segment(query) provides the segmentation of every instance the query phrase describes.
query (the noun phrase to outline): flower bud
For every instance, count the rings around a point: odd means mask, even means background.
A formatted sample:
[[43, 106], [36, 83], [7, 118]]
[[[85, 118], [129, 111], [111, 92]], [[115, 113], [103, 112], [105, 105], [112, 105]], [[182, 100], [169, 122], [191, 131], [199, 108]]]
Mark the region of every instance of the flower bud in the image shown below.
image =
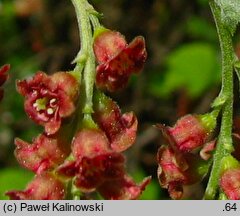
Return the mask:
[[170, 127], [168, 128], [169, 134], [173, 139], [175, 142], [176, 146], [180, 151], [185, 152], [190, 152], [194, 150], [199, 147], [204, 145], [208, 138], [210, 133], [214, 129], [211, 127], [215, 124], [209, 124], [211, 123], [204, 124], [206, 121], [205, 116], [190, 115], [186, 115], [178, 120], [174, 127]]
[[221, 188], [226, 195], [227, 195], [228, 199], [235, 200], [240, 200], [240, 168], [231, 168], [233, 169], [228, 169], [228, 170], [224, 172], [220, 179], [220, 183], [219, 183]]

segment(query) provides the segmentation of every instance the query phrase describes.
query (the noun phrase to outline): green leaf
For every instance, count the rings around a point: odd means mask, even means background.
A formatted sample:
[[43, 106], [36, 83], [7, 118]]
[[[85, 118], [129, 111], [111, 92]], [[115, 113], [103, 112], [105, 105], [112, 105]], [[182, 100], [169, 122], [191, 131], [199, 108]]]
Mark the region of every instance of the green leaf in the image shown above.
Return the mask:
[[9, 198], [6, 196], [5, 195], [6, 192], [10, 190], [23, 190], [26, 186], [27, 183], [32, 179], [34, 174], [28, 171], [18, 168], [7, 168], [9, 169], [4, 169], [0, 171], [0, 200], [5, 200]]
[[221, 75], [220, 72], [220, 64], [217, 59], [217, 53], [215, 48], [211, 45], [207, 43], [192, 43], [181, 46], [170, 54], [167, 60], [167, 70], [165, 73], [165, 77], [159, 75], [159, 78], [155, 77], [149, 83], [149, 88], [150, 92], [156, 96], [167, 97], [173, 92], [180, 89], [185, 89], [190, 97], [194, 98], [198, 97], [205, 92], [208, 88], [217, 83], [220, 82]]
[[221, 18], [224, 24], [230, 31], [232, 35], [235, 33], [237, 25], [240, 21], [240, 15], [239, 17], [240, 11], [240, 1], [238, 0], [215, 0], [215, 3], [220, 7], [221, 11]]

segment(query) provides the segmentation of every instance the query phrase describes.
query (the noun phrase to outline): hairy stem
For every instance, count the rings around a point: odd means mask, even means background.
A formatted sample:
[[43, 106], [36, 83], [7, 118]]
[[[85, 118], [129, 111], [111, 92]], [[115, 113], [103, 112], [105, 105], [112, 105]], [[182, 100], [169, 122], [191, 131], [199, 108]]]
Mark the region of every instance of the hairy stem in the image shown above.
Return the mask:
[[220, 96], [226, 99], [222, 106], [222, 115], [220, 132], [215, 153], [213, 159], [213, 164], [205, 194], [205, 199], [215, 199], [218, 189], [219, 180], [220, 176], [222, 159], [231, 153], [233, 149], [232, 140], [232, 127], [233, 105], [233, 65], [234, 55], [232, 43], [232, 38], [230, 33], [223, 23], [221, 17], [221, 12], [219, 7], [212, 1], [210, 4], [212, 11], [215, 20], [220, 42], [222, 58], [222, 88]]
[[[95, 77], [95, 58], [93, 50], [93, 36], [90, 19], [91, 13], [93, 9], [89, 4], [87, 0], [71, 0], [75, 8], [76, 13], [77, 17], [80, 35], [80, 37], [81, 49], [76, 58], [74, 61], [76, 64], [77, 62], [76, 69], [81, 70], [83, 70], [83, 75], [81, 84], [82, 84], [84, 90], [85, 104], [84, 104], [82, 112], [85, 114], [89, 115], [89, 114], [93, 113], [92, 103], [92, 99]], [[82, 71], [78, 72], [82, 73]]]

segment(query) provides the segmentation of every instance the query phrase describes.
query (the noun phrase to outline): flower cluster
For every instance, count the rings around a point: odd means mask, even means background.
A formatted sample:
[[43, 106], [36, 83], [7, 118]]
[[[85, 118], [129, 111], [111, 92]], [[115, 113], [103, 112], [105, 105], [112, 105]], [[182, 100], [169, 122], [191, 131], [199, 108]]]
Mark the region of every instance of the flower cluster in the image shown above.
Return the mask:
[[178, 120], [174, 127], [166, 127], [162, 125], [157, 126], [162, 129], [163, 134], [168, 142], [168, 146], [160, 146], [158, 153], [158, 176], [161, 187], [168, 189], [171, 198], [176, 199], [180, 199], [183, 194], [183, 186], [193, 184], [201, 180], [207, 172], [209, 165], [208, 160], [211, 156], [211, 153], [214, 149], [216, 144], [215, 140], [209, 142], [210, 135], [215, 126], [215, 120], [210, 113], [202, 116], [194, 115], [187, 115]]
[[[43, 127], [44, 131], [29, 143], [20, 139], [15, 139], [15, 155], [20, 165], [32, 171], [36, 174], [34, 179], [28, 185], [24, 191], [10, 191], [6, 194], [12, 199], [62, 199], [76, 196], [70, 191], [66, 189], [70, 186], [84, 193], [98, 192], [104, 199], [137, 199], [150, 181], [150, 176], [138, 184], [125, 171], [125, 158], [122, 153], [134, 144], [136, 137], [138, 122], [133, 112], [122, 114], [116, 102], [111, 99], [98, 90], [94, 90], [93, 101], [93, 114], [84, 114], [82, 105], [85, 99], [82, 93], [83, 88], [75, 71], [71, 72], [57, 72], [52, 75], [48, 75], [43, 72], [38, 72], [31, 78], [17, 82], [17, 90], [25, 98], [24, 107], [27, 114], [35, 123]], [[93, 49], [99, 64], [96, 69], [97, 74], [96, 85], [112, 91], [122, 88], [126, 85], [131, 73], [137, 73], [142, 69], [146, 54], [144, 39], [140, 36], [128, 45], [123, 36], [118, 33], [105, 30], [96, 36]]]

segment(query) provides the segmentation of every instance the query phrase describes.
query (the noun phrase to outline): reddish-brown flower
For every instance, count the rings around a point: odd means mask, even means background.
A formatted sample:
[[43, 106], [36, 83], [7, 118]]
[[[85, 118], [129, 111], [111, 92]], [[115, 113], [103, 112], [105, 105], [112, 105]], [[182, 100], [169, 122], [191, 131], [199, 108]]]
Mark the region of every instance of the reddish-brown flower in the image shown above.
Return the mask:
[[94, 110], [95, 108], [94, 118], [101, 128], [106, 134], [110, 142], [111, 148], [114, 151], [121, 152], [127, 149], [135, 142], [137, 130], [138, 122], [136, 117], [133, 112], [127, 113], [122, 115], [120, 109], [116, 103], [109, 98], [103, 94], [99, 94], [95, 97]]
[[68, 178], [74, 178], [74, 184], [83, 192], [89, 192], [98, 191], [107, 199], [133, 199], [137, 198], [148, 183], [149, 183], [150, 179], [146, 180], [142, 183], [138, 185], [126, 175], [125, 166], [124, 167], [125, 160], [122, 154], [111, 149], [111, 144], [101, 129], [85, 128], [77, 132], [72, 143], [72, 152], [75, 159], [66, 162], [58, 167], [57, 173]]
[[78, 91], [78, 83], [74, 77], [69, 73], [63, 72], [59, 72], [49, 76], [42, 72], [38, 72], [32, 79], [20, 81], [17, 82], [17, 88], [20, 94], [25, 97], [25, 108], [26, 112], [32, 120], [41, 125], [45, 127], [45, 130], [48, 135], [56, 133], [59, 129], [61, 124], [62, 119], [68, 117], [75, 111], [75, 107], [74, 103], [77, 97]]
[[43, 134], [41, 134], [35, 139], [34, 139], [32, 144], [30, 144], [20, 139], [15, 139], [15, 143], [17, 147], [15, 151], [15, 155], [20, 165], [38, 174], [40, 174], [45, 171], [51, 168], [53, 168], [62, 163], [69, 153], [69, 151], [67, 148], [68, 143], [66, 141], [63, 136], [57, 135], [56, 137], [56, 135], [49, 137]]
[[25, 191], [10, 191], [6, 193], [10, 198], [12, 200], [59, 200], [64, 199], [65, 195], [65, 187], [63, 183], [54, 176], [50, 174], [46, 173], [45, 173], [41, 175], [38, 175], [34, 178], [32, 182], [29, 183]]
[[88, 157], [85, 157], [77, 164], [78, 170], [74, 184], [82, 191], [87, 192], [88, 192], [96, 190], [97, 188], [105, 182], [110, 180], [119, 179], [123, 176], [125, 172], [124, 167], [124, 157], [119, 153], [109, 153], [107, 154], [103, 154], [92, 158]]
[[236, 168], [232, 168], [234, 169], [230, 169], [224, 172], [220, 179], [220, 186], [224, 193], [227, 195], [228, 199], [235, 200], [240, 200], [240, 169]]
[[197, 115], [186, 115], [178, 120], [174, 126], [175, 127], [164, 127], [163, 125], [159, 125], [159, 127], [163, 130], [164, 134], [169, 141], [170, 139], [171, 144], [175, 146], [171, 146], [173, 149], [176, 148], [182, 152], [190, 152], [204, 145], [206, 142], [208, 138], [211, 131], [209, 128], [205, 127], [203, 123]]
[[96, 58], [99, 64], [97, 68], [96, 83], [99, 88], [106, 89], [110, 91], [115, 91], [121, 89], [126, 86], [130, 75], [133, 73], [139, 73], [143, 68], [147, 55], [144, 38], [140, 36], [137, 37], [128, 45], [124, 37], [118, 32], [111, 31], [106, 29], [100, 31], [95, 38], [94, 43], [94, 50]]
[[8, 75], [7, 73], [10, 68], [10, 66], [8, 63], [7, 65], [3, 65], [0, 69], [0, 102], [1, 101], [3, 97], [3, 89], [1, 87], [5, 82], [7, 80], [8, 76]]
[[[159, 167], [158, 168], [158, 177], [160, 185], [164, 188], [168, 189], [169, 194], [172, 199], [180, 199], [183, 194], [183, 185], [190, 185], [195, 183], [201, 180], [208, 170], [207, 167], [207, 163], [202, 160], [198, 155], [189, 154], [185, 154], [182, 158], [179, 159], [172, 149], [168, 147], [162, 146], [158, 152], [157, 158]], [[200, 165], [203, 168], [199, 169]], [[178, 161], [183, 160], [185, 161]]]

